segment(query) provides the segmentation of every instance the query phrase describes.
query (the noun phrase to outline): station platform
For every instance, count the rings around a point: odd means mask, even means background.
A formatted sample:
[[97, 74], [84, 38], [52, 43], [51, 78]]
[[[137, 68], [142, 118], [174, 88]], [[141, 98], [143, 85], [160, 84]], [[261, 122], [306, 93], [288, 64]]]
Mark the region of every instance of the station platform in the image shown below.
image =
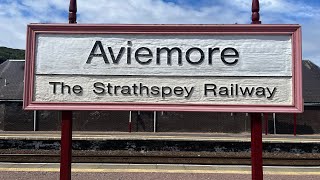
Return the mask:
[[[185, 141], [228, 142], [251, 142], [251, 133], [241, 133], [237, 134], [233, 133], [163, 133], [159, 132], [153, 133], [147, 133], [145, 132], [141, 133], [133, 132], [135, 133], [117, 132], [95, 132], [73, 131], [72, 139], [76, 141], [83, 140], [93, 141], [95, 140], [99, 141], [126, 140], [146, 140], [173, 141]], [[0, 139], [5, 140], [61, 140], [61, 135], [60, 131], [4, 131], [0, 133]], [[272, 134], [264, 135], [263, 133], [263, 143], [315, 143], [320, 144], [320, 134], [310, 135], [288, 135]]]
[[[192, 174], [196, 173], [211, 174], [251, 174], [251, 166], [241, 165], [201, 165], [179, 164], [130, 164], [96, 163], [72, 163], [72, 172], [74, 173], [78, 172], [87, 173], [187, 173]], [[60, 163], [0, 163], [0, 172], [7, 171], [12, 172], [16, 171], [23, 172], [60, 172]], [[320, 176], [320, 166], [307, 167], [277, 166], [264, 166], [263, 169], [265, 175], [279, 175], [302, 176], [311, 175]]]

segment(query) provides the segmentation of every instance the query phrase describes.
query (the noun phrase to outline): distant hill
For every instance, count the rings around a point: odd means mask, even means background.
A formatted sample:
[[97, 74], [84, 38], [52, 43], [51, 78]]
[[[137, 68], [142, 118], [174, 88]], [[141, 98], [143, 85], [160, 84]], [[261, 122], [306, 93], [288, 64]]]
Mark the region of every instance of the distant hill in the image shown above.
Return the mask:
[[25, 50], [18, 49], [14, 49], [5, 47], [0, 47], [0, 64], [6, 60], [9, 59], [25, 59]]

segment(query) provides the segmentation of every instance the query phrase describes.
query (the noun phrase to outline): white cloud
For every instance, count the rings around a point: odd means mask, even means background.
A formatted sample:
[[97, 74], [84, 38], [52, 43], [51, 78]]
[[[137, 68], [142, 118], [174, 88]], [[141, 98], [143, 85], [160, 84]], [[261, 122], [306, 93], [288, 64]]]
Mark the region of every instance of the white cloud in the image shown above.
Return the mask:
[[[245, 24], [250, 23], [251, 15], [251, 0], [216, 0], [215, 2], [209, 1], [205, 5], [189, 4], [183, 4], [185, 1], [179, 1], [179, 3], [167, 2], [160, 0], [78, 0], [78, 23], [158, 23], [199, 24], [227, 24], [240, 23]], [[29, 23], [48, 23], [52, 22], [67, 23], [69, 18], [67, 17], [69, 0], [6, 0], [0, 2], [0, 46], [6, 46], [14, 48], [25, 48], [26, 25]], [[318, 39], [320, 32], [316, 30], [320, 28], [319, 18], [320, 14], [319, 7], [315, 8], [301, 0], [260, 0], [261, 17], [262, 23], [280, 23], [303, 24], [303, 52], [304, 58], [310, 59], [320, 65], [320, 53], [317, 49]]]
[[[54, 15], [53, 10], [54, 6], [51, 6], [49, 2], [53, 3], [53, 1], [33, 0], [25, 0], [21, 1], [8, 1], [0, 3], [0, 28], [1, 26], [0, 33], [0, 46], [5, 46], [14, 48], [18, 48], [25, 49], [26, 29], [28, 23], [51, 22], [63, 22], [63, 17]], [[64, 22], [68, 22], [65, 19]], [[67, 8], [64, 9], [67, 10]]]
[[79, 17], [79, 22], [84, 23], [92, 22], [99, 23], [180, 23], [233, 23], [238, 20], [244, 22], [236, 12], [226, 10], [221, 6], [202, 7], [198, 9], [187, 6], [182, 6], [177, 4], [165, 2], [158, 0], [142, 0], [112, 1], [104, 4], [102, 0], [94, 0], [90, 1], [81, 1], [78, 3]]

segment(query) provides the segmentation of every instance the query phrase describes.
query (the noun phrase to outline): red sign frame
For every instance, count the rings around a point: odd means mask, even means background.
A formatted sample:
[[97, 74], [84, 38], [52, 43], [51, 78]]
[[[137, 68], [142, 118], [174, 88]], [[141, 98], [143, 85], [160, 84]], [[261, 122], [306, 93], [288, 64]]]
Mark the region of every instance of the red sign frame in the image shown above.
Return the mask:
[[[121, 110], [128, 111], [132, 110], [139, 111], [191, 111], [214, 112], [271, 112], [294, 113], [299, 113], [303, 112], [302, 83], [302, 74], [301, 65], [302, 61], [301, 34], [301, 27], [298, 25], [212, 25], [147, 25], [125, 24], [92, 25], [80, 24], [28, 24], [27, 35], [26, 61], [25, 68], [24, 93], [23, 108], [26, 110]], [[288, 35], [292, 36], [292, 70], [293, 80], [292, 89], [293, 101], [292, 105], [237, 105], [239, 104], [227, 105], [199, 104], [171, 104], [149, 103], [126, 103], [128, 102], [114, 103], [72, 102], [39, 102], [33, 101], [34, 85], [35, 60], [36, 42], [36, 37], [38, 33], [63, 34], [143, 34], [170, 35], [174, 34], [185, 35]]]

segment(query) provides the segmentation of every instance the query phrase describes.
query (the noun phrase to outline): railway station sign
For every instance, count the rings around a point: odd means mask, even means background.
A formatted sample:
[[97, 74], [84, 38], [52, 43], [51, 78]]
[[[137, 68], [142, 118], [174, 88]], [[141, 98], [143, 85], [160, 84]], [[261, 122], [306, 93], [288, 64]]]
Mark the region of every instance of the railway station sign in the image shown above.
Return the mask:
[[25, 75], [24, 109], [29, 110], [113, 110], [176, 111], [239, 112], [303, 112], [301, 76], [301, 31], [299, 25], [89, 25], [67, 24], [28, 24]]

